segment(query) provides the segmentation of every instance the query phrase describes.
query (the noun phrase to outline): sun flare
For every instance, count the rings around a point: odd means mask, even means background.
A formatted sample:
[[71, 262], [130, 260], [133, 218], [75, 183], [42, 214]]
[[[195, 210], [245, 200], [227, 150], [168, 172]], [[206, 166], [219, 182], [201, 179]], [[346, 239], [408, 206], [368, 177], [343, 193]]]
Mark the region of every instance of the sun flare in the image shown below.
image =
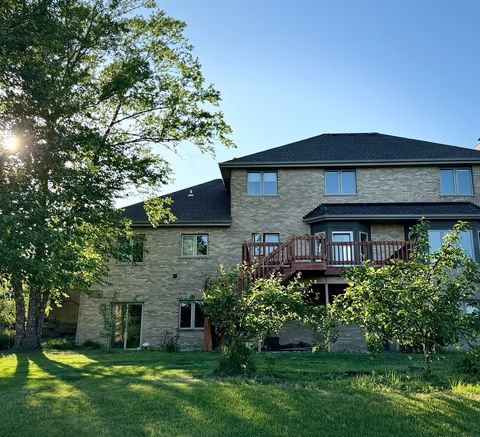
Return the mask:
[[4, 139], [4, 145], [6, 149], [10, 151], [14, 151], [17, 149], [18, 145], [19, 142], [17, 137], [15, 136], [11, 136]]

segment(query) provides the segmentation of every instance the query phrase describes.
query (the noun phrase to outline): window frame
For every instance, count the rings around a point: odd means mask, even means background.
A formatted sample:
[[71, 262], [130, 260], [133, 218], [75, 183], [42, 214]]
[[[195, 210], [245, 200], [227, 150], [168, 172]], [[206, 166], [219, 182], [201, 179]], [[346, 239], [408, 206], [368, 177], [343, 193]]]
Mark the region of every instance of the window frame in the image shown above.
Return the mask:
[[[114, 309], [117, 306], [125, 306], [126, 310], [126, 314], [122, 333], [123, 337], [123, 345], [120, 349], [114, 346], [115, 329], [110, 339], [110, 346], [112, 349], [133, 350], [139, 350], [142, 348], [143, 340], [144, 314], [144, 302], [129, 301], [123, 302], [112, 302], [110, 306], [111, 317], [114, 324], [115, 324], [114, 319], [115, 318]], [[129, 314], [129, 310], [132, 305], [141, 307], [140, 322], [139, 343], [139, 347], [127, 347], [128, 342]]]
[[[132, 249], [132, 253], [126, 256], [126, 260], [116, 259], [116, 263], [120, 265], [132, 265], [143, 264], [145, 260], [145, 248], [146, 234], [142, 233], [135, 233], [135, 237], [128, 239], [128, 243]], [[141, 242], [141, 261], [135, 261], [134, 258], [135, 254], [133, 252], [133, 245], [137, 242]], [[119, 244], [123, 244], [120, 241]]]
[[[201, 304], [203, 301], [200, 299], [191, 300], [187, 299], [179, 299], [178, 304], [178, 330], [184, 331], [199, 330], [204, 330], [204, 326], [200, 327], [195, 327], [196, 317], [196, 310], [197, 304]], [[181, 327], [181, 308], [182, 304], [190, 304], [190, 327]], [[203, 314], [204, 320], [205, 320], [205, 316]]]
[[[324, 192], [326, 196], [353, 196], [357, 195], [356, 171], [356, 169], [325, 169], [324, 172]], [[342, 176], [341, 178], [342, 173], [353, 173], [353, 177], [354, 189], [352, 193], [343, 193]], [[335, 193], [329, 193], [327, 190], [327, 173], [337, 173], [337, 183], [339, 191]]]
[[[246, 195], [254, 197], [273, 197], [278, 196], [278, 170], [249, 170], [246, 174]], [[264, 194], [264, 174], [266, 173], [275, 174], [275, 194]], [[260, 174], [260, 193], [258, 194], [249, 193], [249, 174]]]
[[[252, 242], [255, 243], [275, 243], [273, 242], [267, 242], [265, 237], [267, 236], [265, 235], [275, 235], [278, 237], [278, 241], [276, 242], [280, 243], [280, 233], [276, 232], [252, 232]], [[254, 256], [263, 256], [265, 251], [263, 250], [266, 248], [260, 247], [256, 247], [254, 250]], [[260, 236], [260, 241], [255, 240], [255, 236]]]
[[[469, 256], [472, 260], [476, 260], [475, 248], [474, 233], [472, 229], [468, 229], [460, 234], [460, 238], [459, 245], [464, 251], [465, 255]], [[444, 236], [452, 232], [452, 229], [443, 228], [441, 229], [429, 229], [428, 231], [429, 249], [430, 253], [434, 253], [433, 252], [438, 249], [432, 249], [430, 241], [430, 234], [434, 232], [440, 232], [440, 241], [442, 245]], [[464, 249], [461, 244], [461, 234], [465, 233], [470, 235], [470, 248], [471, 254]]]
[[[439, 167], [440, 191], [440, 196], [474, 196], [474, 185], [472, 167]], [[459, 193], [458, 174], [460, 170], [467, 170], [469, 173], [471, 193], [465, 194]], [[450, 194], [443, 192], [442, 181], [442, 171], [447, 171], [445, 170], [449, 170], [453, 172], [453, 186], [454, 192]]]
[[[210, 239], [208, 233], [202, 234], [204, 233], [198, 233], [194, 234], [181, 234], [181, 243], [180, 252], [182, 258], [205, 258], [209, 256], [209, 247]], [[193, 246], [193, 255], [184, 254], [184, 237], [194, 237], [195, 243]], [[206, 237], [207, 242], [206, 247], [206, 254], [198, 254], [198, 237]]]

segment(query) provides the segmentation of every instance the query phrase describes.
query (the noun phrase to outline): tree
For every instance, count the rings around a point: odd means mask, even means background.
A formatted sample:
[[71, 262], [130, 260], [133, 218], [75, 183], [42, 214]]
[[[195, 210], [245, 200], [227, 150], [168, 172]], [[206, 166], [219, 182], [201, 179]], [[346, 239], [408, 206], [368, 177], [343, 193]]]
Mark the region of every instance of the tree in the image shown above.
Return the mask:
[[221, 267], [218, 274], [214, 279], [207, 281], [202, 306], [205, 315], [210, 318], [213, 325], [221, 340], [222, 354], [222, 359], [220, 363], [220, 371], [227, 373], [243, 373], [252, 370], [251, 354], [253, 341], [264, 339], [267, 335], [278, 332], [285, 322], [291, 320], [297, 320], [303, 323], [312, 323], [321, 319], [320, 314], [324, 308], [310, 306], [305, 299], [305, 291], [309, 288], [309, 284], [300, 282], [299, 277], [285, 285], [281, 284], [281, 278], [273, 276], [265, 279], [252, 280], [251, 273], [248, 268], [241, 265], [228, 270]]
[[347, 287], [344, 295], [338, 296], [330, 307], [334, 318], [347, 323], [354, 323], [364, 330], [368, 344], [378, 351], [386, 342], [399, 342], [401, 345], [421, 350], [428, 366], [441, 346], [452, 345], [461, 338], [471, 341], [479, 334], [480, 313], [466, 314], [461, 307], [461, 303], [478, 294], [479, 273], [477, 264], [465, 254], [459, 245], [460, 234], [468, 229], [466, 222], [459, 222], [453, 228], [452, 232], [445, 236], [440, 249], [432, 252], [429, 246], [428, 234], [429, 224], [427, 220], [422, 220], [411, 230], [410, 237], [415, 240], [415, 247], [411, 252], [408, 260], [393, 260], [387, 265], [377, 268], [367, 262], [361, 266], [346, 270]]
[[[176, 151], [185, 142], [191, 142], [204, 152], [213, 153], [216, 141], [231, 147], [230, 129], [217, 107], [220, 101], [219, 92], [205, 83], [200, 66], [183, 34], [185, 24], [168, 16], [148, 0], [5, 0], [0, 9], [0, 136], [4, 139], [0, 152], [0, 277], [8, 282], [16, 304], [16, 347], [39, 348], [44, 315], [49, 307], [71, 291], [92, 292], [105, 276], [109, 257], [117, 255], [116, 241], [131, 237], [131, 228], [115, 205], [117, 199], [133, 189], [150, 196], [169, 180], [171, 170], [160, 154], [162, 146]], [[169, 202], [157, 197], [146, 203], [147, 214], [153, 225], [174, 219], [169, 209]]]

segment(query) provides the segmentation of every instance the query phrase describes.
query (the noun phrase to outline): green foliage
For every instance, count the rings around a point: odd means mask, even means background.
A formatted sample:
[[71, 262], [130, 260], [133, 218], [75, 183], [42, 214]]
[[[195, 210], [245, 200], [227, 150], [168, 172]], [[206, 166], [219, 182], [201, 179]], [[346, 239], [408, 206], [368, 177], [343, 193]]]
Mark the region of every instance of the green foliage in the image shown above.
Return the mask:
[[320, 320], [319, 314], [314, 314], [322, 310], [307, 304], [304, 297], [308, 284], [300, 282], [298, 277], [286, 285], [282, 284], [280, 278], [273, 276], [269, 278], [252, 281], [250, 271], [245, 267], [239, 265], [229, 270], [225, 270], [221, 267], [217, 275], [213, 280], [207, 281], [202, 307], [205, 315], [210, 318], [222, 342], [222, 359], [220, 369], [226, 373], [245, 373], [251, 371], [252, 362], [251, 355], [255, 341], [263, 339], [270, 334], [278, 332], [284, 323], [289, 320], [297, 320], [303, 323], [312, 323], [316, 320]]
[[74, 340], [65, 338], [52, 338], [42, 342], [42, 349], [47, 350], [62, 350], [60, 351], [71, 350], [76, 349], [77, 347]]
[[[118, 302], [118, 293], [115, 291], [111, 297], [100, 305], [99, 309], [103, 324], [102, 335], [106, 349], [110, 349], [111, 347], [115, 331], [117, 328], [117, 324], [118, 322], [115, 318], [113, 314], [113, 307], [114, 303]], [[121, 316], [122, 318], [120, 322], [121, 324], [120, 330], [124, 333], [126, 320], [125, 319], [126, 315], [122, 313]]]
[[165, 343], [165, 344], [163, 348], [166, 352], [173, 353], [179, 352], [180, 351], [180, 347], [178, 342], [178, 338], [175, 336], [171, 338]]
[[0, 329], [11, 329], [14, 327], [15, 319], [15, 302], [11, 294], [6, 286], [0, 286]]
[[5, 328], [1, 328], [0, 326], [0, 350], [10, 349], [12, 348], [14, 344], [14, 340], [15, 332], [13, 329]]
[[347, 288], [344, 295], [337, 297], [330, 308], [332, 317], [346, 323], [355, 323], [365, 331], [367, 341], [372, 348], [379, 351], [385, 342], [398, 342], [404, 346], [421, 350], [428, 365], [441, 346], [453, 344], [461, 338], [471, 342], [479, 332], [480, 313], [467, 314], [462, 311], [460, 303], [475, 296], [479, 280], [479, 274], [477, 264], [465, 254], [459, 246], [459, 234], [467, 229], [465, 223], [461, 222], [455, 225], [452, 232], [445, 236], [441, 248], [433, 253], [429, 251], [428, 238], [429, 223], [423, 220], [412, 229], [411, 236], [416, 242], [408, 260], [393, 260], [387, 265], [377, 268], [368, 263], [346, 271]]
[[82, 343], [81, 348], [84, 349], [91, 350], [95, 350], [102, 349], [103, 347], [100, 343], [92, 340], [86, 340], [86, 341]]
[[461, 371], [467, 374], [472, 375], [480, 375], [480, 347], [474, 347], [469, 351], [465, 354], [464, 358], [460, 361], [458, 366]]
[[[71, 291], [89, 293], [99, 290], [107, 272], [107, 260], [117, 254], [117, 241], [132, 237], [130, 224], [115, 206], [116, 200], [133, 191], [152, 196], [170, 179], [171, 169], [160, 153], [163, 147], [175, 151], [188, 141], [204, 152], [213, 153], [216, 142], [231, 147], [230, 129], [219, 109], [220, 93], [204, 81], [200, 65], [183, 33], [185, 24], [168, 16], [149, 0], [49, 0], [20, 2], [5, 0], [0, 9], [0, 245], [0, 279], [16, 283], [14, 295], [20, 306], [29, 303], [28, 320], [18, 320], [24, 347], [38, 347], [43, 317], [49, 306], [60, 301]], [[146, 211], [153, 225], [174, 219], [169, 209], [170, 201], [153, 200], [147, 203]], [[17, 149], [7, 149], [2, 140], [12, 135], [17, 139]]]

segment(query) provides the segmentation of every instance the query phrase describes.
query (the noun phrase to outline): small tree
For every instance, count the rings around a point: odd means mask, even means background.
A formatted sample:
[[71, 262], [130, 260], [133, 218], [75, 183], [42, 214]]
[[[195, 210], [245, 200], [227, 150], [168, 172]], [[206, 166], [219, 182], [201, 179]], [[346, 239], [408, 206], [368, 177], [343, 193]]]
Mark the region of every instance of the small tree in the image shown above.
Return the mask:
[[388, 265], [377, 268], [367, 262], [363, 265], [345, 271], [348, 285], [344, 295], [338, 296], [330, 307], [332, 316], [343, 322], [356, 324], [365, 331], [367, 343], [377, 351], [387, 342], [397, 341], [404, 346], [420, 349], [428, 366], [440, 346], [451, 345], [462, 338], [468, 342], [475, 338], [479, 331], [479, 313], [467, 314], [461, 309], [461, 303], [476, 295], [479, 276], [478, 265], [459, 248], [460, 234], [468, 228], [465, 222], [459, 222], [453, 228], [452, 232], [445, 236], [440, 249], [432, 252], [429, 246], [428, 236], [429, 222], [422, 219], [419, 224], [413, 227], [410, 236], [416, 242], [408, 260], [393, 259]]
[[205, 315], [210, 318], [221, 339], [222, 357], [220, 364], [220, 371], [227, 373], [242, 373], [252, 370], [251, 354], [252, 350], [252, 344], [255, 340], [263, 339], [268, 335], [279, 331], [283, 324], [289, 320], [297, 320], [304, 323], [308, 323], [321, 318], [312, 316], [321, 309], [309, 306], [304, 299], [304, 294], [309, 284], [300, 282], [298, 277], [287, 285], [283, 285], [279, 277], [273, 276], [269, 278], [252, 281], [250, 271], [245, 267], [239, 265], [229, 270], [225, 270], [221, 267], [216, 278], [207, 282], [204, 293], [203, 308]]

